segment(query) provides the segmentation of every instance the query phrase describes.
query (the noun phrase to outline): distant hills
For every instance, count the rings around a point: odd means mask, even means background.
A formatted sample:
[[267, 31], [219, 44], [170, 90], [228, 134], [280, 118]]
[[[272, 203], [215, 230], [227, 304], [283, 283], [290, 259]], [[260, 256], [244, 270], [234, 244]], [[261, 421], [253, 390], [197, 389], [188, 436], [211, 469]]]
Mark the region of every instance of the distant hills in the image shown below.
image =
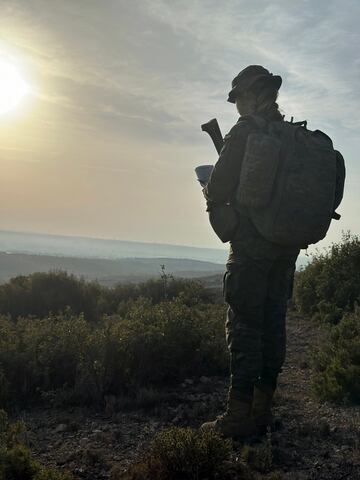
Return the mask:
[[[200, 277], [211, 283], [218, 284], [225, 269], [225, 265], [228, 255], [228, 244], [224, 249], [206, 248], [155, 243], [138, 242], [71, 236], [62, 236], [20, 232], [0, 231], [0, 282], [4, 282], [13, 277], [21, 274], [26, 275], [37, 271], [64, 270], [90, 280], [96, 279], [101, 283], [109, 286], [119, 282], [129, 281], [134, 282], [142, 281], [152, 277], [159, 277], [161, 272], [161, 265], [164, 264], [167, 273], [177, 277], [191, 278]], [[306, 257], [299, 257], [298, 266], [308, 263]]]
[[125, 258], [176, 258], [191, 259], [224, 264], [228, 255], [227, 248], [221, 249], [196, 247], [176, 245], [105, 239], [101, 239], [77, 236], [66, 236], [42, 234], [22, 232], [0, 231], [0, 251], [4, 252], [34, 254], [71, 257], [90, 258], [116, 259]]
[[153, 259], [147, 258], [108, 259], [67, 257], [40, 255], [0, 253], [0, 283], [6, 282], [11, 278], [20, 274], [25, 275], [40, 271], [45, 272], [52, 270], [63, 270], [89, 280], [97, 280], [104, 285], [111, 286], [120, 282], [139, 282], [151, 278], [160, 278], [162, 263], [167, 274], [171, 274], [175, 277], [189, 278], [215, 276], [223, 272], [224, 265], [195, 260], [166, 258], [159, 258]]

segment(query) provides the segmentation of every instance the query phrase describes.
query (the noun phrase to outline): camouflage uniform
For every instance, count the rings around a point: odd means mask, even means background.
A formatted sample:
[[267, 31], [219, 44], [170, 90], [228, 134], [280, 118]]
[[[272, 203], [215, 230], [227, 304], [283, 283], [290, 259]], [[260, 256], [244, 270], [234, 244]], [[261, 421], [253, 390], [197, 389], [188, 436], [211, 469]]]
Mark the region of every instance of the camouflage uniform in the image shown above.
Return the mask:
[[[260, 236], [247, 215], [246, 209], [239, 210], [239, 224], [230, 245], [230, 251], [223, 280], [223, 296], [228, 305], [226, 324], [226, 336], [230, 354], [231, 389], [251, 395], [255, 383], [274, 386], [284, 361], [286, 336], [285, 331], [285, 322], [287, 301], [291, 294], [296, 259], [299, 253], [298, 248], [275, 245]], [[238, 182], [248, 134], [259, 128], [250, 117], [241, 117], [237, 123], [226, 136], [224, 145], [207, 186], [202, 190], [210, 208], [212, 203], [222, 203], [228, 201], [236, 207], [234, 198]]]

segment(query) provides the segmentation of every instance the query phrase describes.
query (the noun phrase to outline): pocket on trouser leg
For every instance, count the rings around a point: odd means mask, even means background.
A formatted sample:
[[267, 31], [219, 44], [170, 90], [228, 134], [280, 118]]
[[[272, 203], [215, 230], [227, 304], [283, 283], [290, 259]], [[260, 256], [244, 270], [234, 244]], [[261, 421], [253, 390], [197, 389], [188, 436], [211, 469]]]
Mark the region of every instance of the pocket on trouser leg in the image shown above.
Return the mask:
[[265, 299], [267, 290], [267, 284], [266, 273], [260, 268], [252, 262], [244, 262], [244, 264], [234, 264], [229, 266], [226, 274], [224, 277], [224, 284], [223, 295], [226, 302], [237, 312], [246, 312], [252, 314], [258, 309], [263, 307], [263, 303]]
[[223, 293], [224, 299], [228, 304], [233, 305], [238, 304], [240, 300], [240, 295], [243, 289], [241, 285], [241, 278], [239, 278], [239, 273], [227, 270], [224, 276], [223, 287]]
[[296, 266], [295, 265], [295, 260], [286, 258], [281, 258], [276, 261], [270, 273], [269, 282], [268, 298], [270, 298], [277, 303], [282, 302], [286, 303], [291, 298], [293, 289], [294, 275]]

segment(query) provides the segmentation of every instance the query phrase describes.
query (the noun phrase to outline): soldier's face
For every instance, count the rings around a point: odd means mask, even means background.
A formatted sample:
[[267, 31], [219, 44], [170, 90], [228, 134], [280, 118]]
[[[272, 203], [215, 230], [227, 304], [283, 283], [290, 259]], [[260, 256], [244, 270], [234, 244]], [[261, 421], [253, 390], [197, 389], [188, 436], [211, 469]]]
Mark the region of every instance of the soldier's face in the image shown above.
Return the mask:
[[250, 92], [245, 93], [247, 94], [240, 95], [236, 97], [235, 101], [236, 107], [240, 115], [245, 115], [253, 113], [256, 109], [256, 97]]
[[248, 113], [248, 103], [245, 95], [240, 96], [236, 97], [235, 102], [237, 110], [238, 111], [240, 115], [244, 115]]
[[241, 109], [242, 101], [241, 103], [241, 99], [238, 95], [238, 97], [236, 97], [235, 102], [237, 110], [238, 111], [241, 116], [242, 114]]

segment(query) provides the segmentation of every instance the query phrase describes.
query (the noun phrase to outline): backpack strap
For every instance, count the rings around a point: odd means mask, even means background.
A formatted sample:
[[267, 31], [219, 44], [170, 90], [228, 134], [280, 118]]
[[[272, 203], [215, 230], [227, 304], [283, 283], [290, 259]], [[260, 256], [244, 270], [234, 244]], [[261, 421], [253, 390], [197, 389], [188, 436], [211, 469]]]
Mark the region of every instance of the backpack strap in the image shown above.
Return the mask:
[[290, 124], [297, 126], [303, 126], [306, 130], [307, 126], [307, 120], [300, 121], [294, 122], [293, 121], [293, 117], [291, 117], [291, 121], [288, 123], [292, 123]]

